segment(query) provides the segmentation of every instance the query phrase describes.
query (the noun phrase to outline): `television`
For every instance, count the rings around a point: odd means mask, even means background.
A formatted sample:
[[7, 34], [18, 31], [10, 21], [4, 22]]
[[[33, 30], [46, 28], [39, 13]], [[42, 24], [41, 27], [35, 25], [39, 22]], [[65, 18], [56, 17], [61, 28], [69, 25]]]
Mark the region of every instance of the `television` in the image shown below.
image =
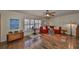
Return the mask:
[[19, 27], [19, 19], [10, 19], [10, 29], [18, 29]]

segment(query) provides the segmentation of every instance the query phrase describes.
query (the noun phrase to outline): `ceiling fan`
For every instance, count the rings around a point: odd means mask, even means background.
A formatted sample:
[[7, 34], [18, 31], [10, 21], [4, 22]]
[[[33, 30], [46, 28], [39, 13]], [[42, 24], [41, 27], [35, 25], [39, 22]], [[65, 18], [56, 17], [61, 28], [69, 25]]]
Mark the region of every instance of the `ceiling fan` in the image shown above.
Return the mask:
[[54, 14], [57, 12], [54, 12], [47, 10], [44, 12], [44, 16], [43, 17], [47, 19], [51, 18], [56, 15]]

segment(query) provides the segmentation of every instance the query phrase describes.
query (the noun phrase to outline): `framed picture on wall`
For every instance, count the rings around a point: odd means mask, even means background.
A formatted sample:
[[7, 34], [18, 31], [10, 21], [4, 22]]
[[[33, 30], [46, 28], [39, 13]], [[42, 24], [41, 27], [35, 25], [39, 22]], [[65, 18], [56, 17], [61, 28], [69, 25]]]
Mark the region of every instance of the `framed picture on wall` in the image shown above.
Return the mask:
[[18, 29], [19, 27], [19, 19], [10, 19], [10, 29]]

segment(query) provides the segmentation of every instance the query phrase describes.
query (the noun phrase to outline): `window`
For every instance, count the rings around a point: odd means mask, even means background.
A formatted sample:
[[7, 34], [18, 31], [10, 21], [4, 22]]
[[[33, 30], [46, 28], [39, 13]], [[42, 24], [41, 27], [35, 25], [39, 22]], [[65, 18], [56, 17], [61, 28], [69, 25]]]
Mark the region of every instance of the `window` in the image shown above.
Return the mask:
[[25, 19], [24, 22], [24, 30], [27, 32], [31, 32], [33, 27], [36, 28], [40, 28], [41, 24], [41, 20], [36, 20], [30, 19], [32, 20], [28, 19]]

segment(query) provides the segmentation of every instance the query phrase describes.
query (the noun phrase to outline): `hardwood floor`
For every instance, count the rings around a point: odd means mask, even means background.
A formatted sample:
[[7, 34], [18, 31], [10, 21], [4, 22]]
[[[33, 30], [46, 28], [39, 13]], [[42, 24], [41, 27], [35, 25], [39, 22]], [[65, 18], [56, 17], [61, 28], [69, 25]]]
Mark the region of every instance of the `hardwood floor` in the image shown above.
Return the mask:
[[75, 49], [79, 48], [79, 40], [74, 37], [72, 37], [64, 35], [60, 35], [58, 34], [54, 35], [40, 34], [42, 35], [37, 35], [27, 36], [23, 39], [18, 40], [11, 42], [7, 42], [9, 43], [5, 42], [1, 44], [0, 43], [0, 48], [3, 49]]
[[34, 36], [29, 36], [31, 37], [27, 36], [23, 39], [18, 40], [10, 42], [7, 43], [7, 42], [1, 44], [0, 48], [3, 49], [42, 49], [44, 48], [40, 45], [41, 43], [40, 37], [36, 36], [32, 35]]
[[[43, 40], [42, 38], [43, 42], [42, 40], [44, 46], [47, 47], [49, 49], [50, 48], [54, 49], [52, 48], [57, 49], [73, 49], [77, 47], [77, 42], [78, 40], [74, 37], [70, 37], [70, 36], [55, 34], [57, 35], [51, 35], [53, 36], [44, 34], [42, 36]], [[47, 46], [45, 46], [45, 45], [46, 45]]]

